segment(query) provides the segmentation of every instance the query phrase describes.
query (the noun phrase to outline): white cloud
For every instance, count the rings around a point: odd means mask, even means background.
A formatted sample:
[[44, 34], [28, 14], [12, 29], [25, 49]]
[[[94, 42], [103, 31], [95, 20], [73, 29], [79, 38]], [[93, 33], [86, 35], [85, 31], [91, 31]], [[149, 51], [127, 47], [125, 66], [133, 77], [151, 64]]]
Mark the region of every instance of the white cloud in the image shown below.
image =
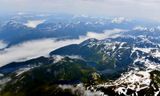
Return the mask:
[[117, 17], [119, 18], [114, 18], [111, 22], [113, 23], [120, 24], [127, 21], [130, 21], [128, 20], [123, 17]]
[[7, 44], [0, 40], [0, 49], [2, 49], [8, 46], [7, 45]]
[[72, 44], [79, 43], [84, 40], [82, 39], [78, 39], [68, 40], [60, 41], [56, 41], [53, 39], [45, 39], [41, 40], [36, 40], [27, 42], [17, 45], [13, 46], [2, 51], [0, 51], [0, 66], [2, 66], [8, 63], [15, 61], [27, 60], [33, 58], [41, 56], [48, 55], [49, 52], [53, 50], [61, 47], [67, 45]]
[[69, 85], [60, 85], [58, 86], [64, 90], [65, 89], [71, 89], [72, 93], [75, 94], [77, 93], [81, 95], [79, 96], [104, 96], [104, 93], [100, 91], [94, 91], [94, 92], [86, 89], [84, 85], [80, 83], [80, 84], [75, 85], [77, 86]]
[[114, 30], [106, 30], [102, 33], [90, 32], [87, 33], [87, 37], [90, 38], [103, 39], [114, 36], [118, 36], [114, 34], [117, 34], [115, 33], [124, 32], [128, 30], [116, 29], [112, 29]]
[[28, 22], [23, 25], [27, 25], [26, 26], [31, 28], [35, 28], [40, 24], [41, 24], [45, 22], [45, 20], [28, 20], [30, 21], [26, 21]]
[[118, 29], [114, 29], [112, 30], [106, 30], [102, 33], [99, 34], [94, 32], [88, 32], [86, 36], [82, 36], [78, 39], [72, 39], [56, 41], [55, 39], [46, 39], [36, 40], [25, 42], [21, 44], [15, 45], [9, 48], [7, 48], [3, 50], [0, 51], [0, 67], [11, 62], [16, 61], [22, 61], [41, 56], [48, 56], [48, 53], [58, 48], [71, 44], [77, 44], [89, 38], [103, 39], [111, 36], [115, 33], [121, 32], [125, 30]]

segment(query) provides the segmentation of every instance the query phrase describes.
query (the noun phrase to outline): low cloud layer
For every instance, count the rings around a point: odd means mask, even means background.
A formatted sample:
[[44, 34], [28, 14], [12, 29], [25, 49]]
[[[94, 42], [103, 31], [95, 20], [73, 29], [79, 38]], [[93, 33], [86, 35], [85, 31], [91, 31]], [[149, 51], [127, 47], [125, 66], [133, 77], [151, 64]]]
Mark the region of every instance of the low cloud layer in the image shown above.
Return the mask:
[[[103, 39], [110, 37], [115, 37], [115, 36], [119, 35], [116, 33], [128, 31], [126, 30], [118, 29], [114, 29], [112, 30], [106, 30], [102, 33], [90, 32], [87, 33], [87, 37], [90, 38], [95, 38], [100, 40]], [[117, 35], [116, 35], [116, 34], [117, 34]]]
[[[100, 34], [93, 32], [88, 32], [86, 36], [82, 36], [78, 39], [74, 39], [64, 40], [57, 41], [54, 39], [43, 39], [30, 41], [20, 44], [13, 46], [9, 48], [4, 49], [3, 52], [1, 49], [0, 54], [0, 67], [5, 65], [6, 64], [7, 64], [14, 61], [22, 61], [41, 56], [48, 56], [48, 53], [58, 48], [71, 44], [78, 44], [83, 41], [89, 38], [103, 39], [109, 37], [115, 33], [121, 32], [125, 30], [118, 29], [114, 29], [112, 30], [105, 30], [104, 33], [98, 33]], [[2, 45], [3, 47], [3, 44]]]
[[0, 49], [2, 49], [6, 47], [7, 45], [7, 44], [0, 40]]
[[23, 25], [27, 25], [25, 26], [32, 28], [36, 28], [38, 25], [43, 23], [44, 22], [46, 21], [44, 20], [28, 20], [30, 21], [26, 21], [28, 22]]
[[44, 39], [42, 40], [36, 40], [27, 42], [17, 45], [13, 46], [2, 51], [0, 51], [0, 66], [2, 66], [8, 63], [15, 61], [20, 61], [27, 60], [32, 58], [36, 58], [36, 57], [48, 55], [49, 52], [56, 49], [66, 45], [79, 43], [84, 39], [78, 39], [68, 40], [60, 41], [56, 41], [53, 39]]

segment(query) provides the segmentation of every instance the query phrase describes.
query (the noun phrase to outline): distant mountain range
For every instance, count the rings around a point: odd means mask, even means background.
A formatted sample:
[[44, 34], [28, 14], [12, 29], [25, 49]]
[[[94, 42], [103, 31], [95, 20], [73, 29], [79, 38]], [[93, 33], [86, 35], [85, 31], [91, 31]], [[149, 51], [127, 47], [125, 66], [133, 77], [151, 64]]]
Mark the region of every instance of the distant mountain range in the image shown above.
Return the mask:
[[[152, 30], [154, 29], [152, 27], [158, 28], [159, 23], [150, 21], [146, 21], [135, 19], [129, 19], [122, 17], [93, 17], [82, 15], [79, 16], [66, 14], [18, 14], [17, 15], [13, 15], [11, 16], [0, 22], [0, 40], [2, 40], [7, 43], [8, 43], [9, 46], [31, 40], [46, 38], [53, 38], [64, 39], [79, 38], [79, 36], [83, 36], [87, 34], [87, 32], [93, 32], [102, 33], [104, 30], [109, 29], [115, 29], [115, 28], [119, 29], [123, 29], [130, 30], [135, 28], [139, 30], [144, 31], [145, 27], [150, 28], [152, 28], [151, 30], [154, 31], [159, 31], [159, 29], [157, 30]], [[143, 27], [140, 26], [142, 25]]]
[[[62, 47], [57, 49], [50, 52], [48, 57], [43, 56], [29, 60], [25, 61], [17, 62], [13, 62], [0, 67], [0, 95], [3, 96], [160, 96], [160, 31], [156, 22], [153, 27], [151, 22], [149, 27], [135, 27], [144, 23], [136, 21], [131, 21], [127, 19], [123, 18], [112, 18], [107, 19], [101, 18], [96, 18], [85, 16], [72, 16], [68, 15], [63, 17], [55, 15], [55, 19], [53, 15], [51, 16], [47, 16], [47, 20], [42, 17], [41, 16], [41, 20], [46, 20], [41, 24], [37, 25], [36, 28], [28, 27], [22, 23], [24, 19], [19, 23], [11, 21], [1, 26], [0, 39], [7, 42], [12, 45], [13, 44], [17, 44], [25, 41], [39, 38], [43, 38], [54, 37], [58, 39], [71, 38], [77, 38], [82, 35], [85, 35], [87, 31], [101, 32], [106, 29], [110, 29], [119, 28], [129, 30], [129, 31], [117, 33], [118, 36], [106, 38], [107, 39], [100, 40], [93, 38], [88, 39], [84, 41], [79, 44], [73, 44]], [[24, 18], [29, 18], [28, 16]]]

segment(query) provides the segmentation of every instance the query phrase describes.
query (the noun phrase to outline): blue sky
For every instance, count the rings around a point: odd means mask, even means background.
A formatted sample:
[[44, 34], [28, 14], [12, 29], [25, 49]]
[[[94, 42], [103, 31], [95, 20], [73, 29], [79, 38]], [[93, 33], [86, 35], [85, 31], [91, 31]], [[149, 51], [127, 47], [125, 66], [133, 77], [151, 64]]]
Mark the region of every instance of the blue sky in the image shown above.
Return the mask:
[[97, 15], [116, 16], [132, 17], [141, 18], [147, 18], [151, 19], [158, 20], [160, 21], [160, 11], [159, 13], [160, 7], [160, 0], [0, 0], [0, 12], [3, 13], [12, 12], [23, 11], [27, 11], [46, 12], [64, 12], [78, 14], [86, 14]]

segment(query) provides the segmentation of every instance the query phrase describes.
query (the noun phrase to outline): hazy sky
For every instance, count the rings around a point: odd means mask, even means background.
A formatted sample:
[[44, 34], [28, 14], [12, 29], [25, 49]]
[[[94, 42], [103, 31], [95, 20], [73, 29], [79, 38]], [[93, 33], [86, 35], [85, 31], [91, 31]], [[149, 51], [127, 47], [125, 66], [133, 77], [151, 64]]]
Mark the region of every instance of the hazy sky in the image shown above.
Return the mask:
[[25, 11], [38, 11], [47, 12], [45, 11], [52, 12], [63, 12], [79, 14], [89, 14], [113, 16], [135, 17], [142, 18], [146, 18], [155, 19], [160, 21], [160, 0], [0, 0], [0, 12], [6, 12]]

